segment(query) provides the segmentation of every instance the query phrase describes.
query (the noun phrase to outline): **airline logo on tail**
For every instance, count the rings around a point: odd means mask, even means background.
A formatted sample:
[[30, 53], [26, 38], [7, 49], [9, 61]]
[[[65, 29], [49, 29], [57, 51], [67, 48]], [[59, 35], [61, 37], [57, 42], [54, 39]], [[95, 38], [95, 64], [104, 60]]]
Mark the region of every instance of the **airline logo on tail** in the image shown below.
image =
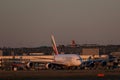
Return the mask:
[[52, 40], [52, 45], [55, 55], [58, 55], [59, 54], [57, 48], [54, 37], [53, 35], [51, 36]]

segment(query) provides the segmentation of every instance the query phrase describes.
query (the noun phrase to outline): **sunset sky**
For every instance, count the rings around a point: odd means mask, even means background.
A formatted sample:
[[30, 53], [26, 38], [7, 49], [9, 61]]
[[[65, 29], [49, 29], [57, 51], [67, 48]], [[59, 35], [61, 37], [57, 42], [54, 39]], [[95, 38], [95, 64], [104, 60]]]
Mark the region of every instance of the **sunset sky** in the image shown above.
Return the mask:
[[63, 44], [65, 45], [70, 44], [71, 40], [75, 40], [77, 44], [101, 44], [105, 45], [112, 44], [119, 45], [120, 43], [120, 0], [0, 0], [0, 47], [32, 47], [43, 46], [47, 46], [51, 45], [51, 35], [52, 33], [55, 37], [57, 44]]

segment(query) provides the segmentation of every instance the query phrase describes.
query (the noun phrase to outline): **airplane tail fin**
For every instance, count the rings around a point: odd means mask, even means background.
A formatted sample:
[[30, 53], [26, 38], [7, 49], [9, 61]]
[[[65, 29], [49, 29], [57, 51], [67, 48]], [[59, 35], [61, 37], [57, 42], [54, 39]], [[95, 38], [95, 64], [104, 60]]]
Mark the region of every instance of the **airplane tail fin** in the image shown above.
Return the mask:
[[55, 55], [58, 55], [59, 54], [58, 51], [55, 41], [54, 37], [55, 36], [51, 35], [52, 43], [52, 45]]
[[76, 46], [76, 44], [74, 40], [72, 40], [71, 46], [74, 47]]

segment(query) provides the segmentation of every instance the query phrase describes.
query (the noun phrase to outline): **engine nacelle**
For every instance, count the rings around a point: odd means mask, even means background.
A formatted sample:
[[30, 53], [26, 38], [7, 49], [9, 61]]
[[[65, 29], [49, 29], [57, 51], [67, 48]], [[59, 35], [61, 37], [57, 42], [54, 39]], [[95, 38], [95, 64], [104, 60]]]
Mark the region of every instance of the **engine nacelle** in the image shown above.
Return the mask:
[[53, 69], [54, 65], [52, 63], [48, 63], [45, 65], [46, 69]]
[[33, 62], [28, 62], [27, 64], [27, 68], [32, 68], [33, 66]]

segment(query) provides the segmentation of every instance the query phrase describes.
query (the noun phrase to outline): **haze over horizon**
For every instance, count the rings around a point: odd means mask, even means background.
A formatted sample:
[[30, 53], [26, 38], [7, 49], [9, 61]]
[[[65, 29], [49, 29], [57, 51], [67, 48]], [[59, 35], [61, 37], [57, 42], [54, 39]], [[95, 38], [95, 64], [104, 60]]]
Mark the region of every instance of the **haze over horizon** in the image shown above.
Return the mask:
[[0, 47], [29, 47], [46, 46], [51, 45], [51, 35], [52, 33], [55, 37], [57, 45], [62, 44], [66, 44], [64, 45], [70, 44], [71, 40], [75, 40], [77, 44], [101, 44], [105, 45], [107, 44], [120, 45], [120, 36], [119, 38], [120, 30], [120, 0], [0, 0]]

